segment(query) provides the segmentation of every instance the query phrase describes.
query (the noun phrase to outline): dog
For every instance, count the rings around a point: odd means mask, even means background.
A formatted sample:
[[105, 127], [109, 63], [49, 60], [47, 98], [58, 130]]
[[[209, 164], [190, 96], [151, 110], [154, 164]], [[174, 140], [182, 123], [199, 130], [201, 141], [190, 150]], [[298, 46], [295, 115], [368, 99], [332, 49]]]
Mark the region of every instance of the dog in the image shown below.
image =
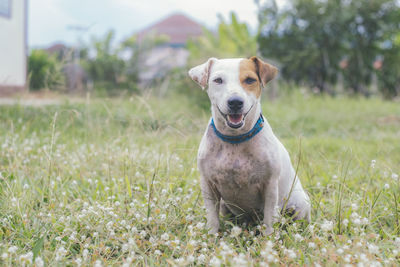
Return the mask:
[[261, 105], [260, 100], [262, 88], [277, 75], [278, 69], [256, 57], [246, 58], [218, 59], [212, 57], [204, 63], [189, 70], [189, 76], [204, 89], [208, 87], [207, 91], [211, 104], [212, 115], [200, 144], [198, 152], [198, 167], [201, 177], [201, 189], [207, 213], [207, 225], [210, 233], [217, 233], [220, 227], [219, 216], [220, 211], [224, 217], [230, 215], [247, 219], [261, 218], [266, 230], [266, 234], [271, 234], [273, 230], [273, 224], [279, 220], [280, 212], [291, 211], [294, 219], [310, 221], [310, 201], [300, 182], [292, 165], [288, 152], [273, 132], [265, 117], [261, 114]]

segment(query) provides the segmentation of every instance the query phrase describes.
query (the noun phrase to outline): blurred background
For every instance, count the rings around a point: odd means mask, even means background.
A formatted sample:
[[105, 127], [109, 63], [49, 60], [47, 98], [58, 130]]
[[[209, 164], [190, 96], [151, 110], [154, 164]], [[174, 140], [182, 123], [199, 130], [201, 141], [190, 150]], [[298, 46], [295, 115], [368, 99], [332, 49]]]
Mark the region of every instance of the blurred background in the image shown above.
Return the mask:
[[212, 57], [246, 57], [257, 55], [280, 68], [280, 77], [269, 86], [266, 96], [271, 99], [296, 91], [306, 94], [350, 95], [369, 97], [373, 95], [395, 100], [400, 95], [400, 2], [396, 0], [322, 0], [213, 1], [153, 0], [144, 1], [122, 0], [0, 0], [0, 97], [18, 93], [52, 92], [59, 94], [109, 96], [152, 94], [161, 97], [171, 94], [182, 94], [195, 95], [197, 103], [207, 102], [205, 95], [188, 89], [197, 86], [187, 78], [187, 69]]

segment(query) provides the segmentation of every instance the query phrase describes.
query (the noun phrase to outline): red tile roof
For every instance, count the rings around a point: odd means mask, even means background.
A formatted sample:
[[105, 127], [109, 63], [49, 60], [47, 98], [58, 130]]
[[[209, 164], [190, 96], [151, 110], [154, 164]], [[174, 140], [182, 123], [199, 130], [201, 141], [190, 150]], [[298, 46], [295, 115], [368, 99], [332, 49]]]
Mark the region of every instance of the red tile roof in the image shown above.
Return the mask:
[[186, 16], [182, 14], [174, 14], [152, 25], [137, 33], [139, 40], [143, 39], [146, 35], [150, 34], [165, 35], [169, 37], [168, 44], [175, 44], [182, 45], [186, 43], [188, 39], [199, 36], [203, 34], [202, 26], [196, 22]]

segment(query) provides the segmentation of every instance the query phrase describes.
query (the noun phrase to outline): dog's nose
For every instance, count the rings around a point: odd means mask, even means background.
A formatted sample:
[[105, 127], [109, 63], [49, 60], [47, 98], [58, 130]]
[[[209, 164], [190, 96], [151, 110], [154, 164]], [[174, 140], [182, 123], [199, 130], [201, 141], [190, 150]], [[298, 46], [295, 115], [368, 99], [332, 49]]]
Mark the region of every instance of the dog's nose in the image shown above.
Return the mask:
[[236, 96], [229, 98], [228, 101], [227, 100], [229, 109], [235, 112], [240, 111], [243, 107], [243, 103], [244, 103], [243, 99], [237, 96]]

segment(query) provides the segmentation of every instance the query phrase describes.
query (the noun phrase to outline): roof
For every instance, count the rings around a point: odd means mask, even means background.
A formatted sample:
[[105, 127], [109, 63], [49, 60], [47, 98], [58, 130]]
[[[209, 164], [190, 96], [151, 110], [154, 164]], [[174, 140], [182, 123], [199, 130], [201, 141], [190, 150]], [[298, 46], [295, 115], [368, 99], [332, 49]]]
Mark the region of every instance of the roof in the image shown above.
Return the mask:
[[178, 13], [169, 16], [166, 18], [159, 21], [152, 25], [137, 33], [138, 39], [141, 40], [147, 35], [152, 34], [161, 35], [165, 35], [169, 37], [168, 44], [177, 45], [184, 45], [191, 38], [199, 36], [203, 34], [203, 30], [201, 25], [193, 20], [182, 14]]

